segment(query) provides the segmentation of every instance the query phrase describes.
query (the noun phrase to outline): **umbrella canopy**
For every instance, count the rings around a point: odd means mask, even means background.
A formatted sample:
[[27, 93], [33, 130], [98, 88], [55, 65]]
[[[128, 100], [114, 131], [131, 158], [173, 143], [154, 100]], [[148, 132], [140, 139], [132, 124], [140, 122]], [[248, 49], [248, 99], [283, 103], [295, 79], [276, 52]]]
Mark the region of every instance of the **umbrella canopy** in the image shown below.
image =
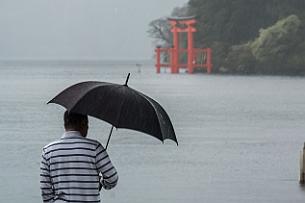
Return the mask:
[[73, 112], [91, 116], [105, 121], [117, 128], [122, 128], [136, 130], [150, 135], [162, 141], [162, 142], [166, 139], [170, 139], [174, 141], [178, 144], [173, 126], [168, 115], [161, 105], [151, 98], [138, 91], [135, 90], [127, 86], [128, 77], [126, 83], [126, 84], [122, 85], [104, 82], [92, 81], [82, 82], [71, 86], [64, 90], [47, 103], [55, 103], [65, 107], [69, 112]]

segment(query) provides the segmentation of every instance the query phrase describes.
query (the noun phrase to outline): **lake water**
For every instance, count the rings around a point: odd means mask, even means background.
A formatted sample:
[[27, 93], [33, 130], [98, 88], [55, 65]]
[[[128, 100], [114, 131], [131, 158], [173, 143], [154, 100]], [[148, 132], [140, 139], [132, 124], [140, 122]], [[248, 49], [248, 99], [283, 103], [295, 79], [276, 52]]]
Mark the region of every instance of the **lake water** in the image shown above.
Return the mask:
[[[140, 73], [135, 65], [55, 66], [0, 66], [0, 202], [11, 203], [32, 203], [41, 202], [39, 186], [39, 167], [41, 148], [49, 142], [60, 137], [63, 132], [62, 121], [63, 108], [53, 104], [46, 106], [46, 102], [66, 87], [81, 81], [94, 80], [124, 83], [127, 73], [132, 72], [128, 85], [143, 92], [160, 102], [171, 117], [179, 143], [178, 148], [172, 140], [162, 144], [157, 140], [146, 135], [128, 130], [115, 130], [109, 148], [109, 153], [119, 172], [120, 180], [116, 189], [101, 193], [104, 202], [139, 203], [203, 203], [273, 203], [303, 203], [305, 199], [305, 189], [298, 184], [299, 166], [299, 153], [305, 140], [305, 78], [285, 77], [266, 77], [220, 76], [199, 74], [189, 75], [156, 74], [153, 66], [142, 67]], [[95, 119], [90, 119], [89, 137], [93, 138], [105, 143], [110, 129], [110, 125]]]

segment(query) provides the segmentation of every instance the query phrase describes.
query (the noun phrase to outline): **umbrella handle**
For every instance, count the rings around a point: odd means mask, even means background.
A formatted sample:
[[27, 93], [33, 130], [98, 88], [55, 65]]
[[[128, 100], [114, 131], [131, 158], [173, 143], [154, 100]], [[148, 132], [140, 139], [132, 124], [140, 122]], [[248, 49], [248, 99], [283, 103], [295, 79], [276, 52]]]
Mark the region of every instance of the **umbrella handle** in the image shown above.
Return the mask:
[[108, 145], [110, 141], [111, 136], [113, 131], [114, 126], [112, 126], [109, 134], [106, 146], [106, 150], [108, 146]]

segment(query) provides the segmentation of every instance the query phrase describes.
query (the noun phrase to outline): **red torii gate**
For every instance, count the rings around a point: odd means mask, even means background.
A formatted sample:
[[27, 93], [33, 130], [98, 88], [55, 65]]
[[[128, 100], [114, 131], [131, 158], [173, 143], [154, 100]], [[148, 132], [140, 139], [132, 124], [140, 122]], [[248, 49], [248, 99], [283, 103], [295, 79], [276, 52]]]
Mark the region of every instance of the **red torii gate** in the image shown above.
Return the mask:
[[[211, 73], [212, 69], [212, 52], [211, 48], [206, 48], [202, 49], [193, 47], [193, 33], [197, 31], [196, 28], [193, 27], [196, 22], [195, 17], [191, 17], [175, 18], [167, 18], [171, 26], [171, 31], [173, 34], [173, 48], [167, 48], [157, 47], [155, 51], [156, 53], [156, 65], [157, 73], [160, 73], [161, 67], [167, 67], [171, 68], [171, 73], [179, 73], [179, 68], [187, 68], [189, 74], [194, 72], [194, 68], [203, 68], [207, 70], [207, 73]], [[187, 33], [187, 49], [181, 49], [179, 45], [179, 33]], [[180, 54], [184, 52], [188, 53], [187, 54], [187, 64], [180, 64]], [[169, 64], [161, 63], [161, 62], [161, 53], [169, 55]], [[198, 63], [197, 57], [201, 54], [204, 58], [204, 63]]]

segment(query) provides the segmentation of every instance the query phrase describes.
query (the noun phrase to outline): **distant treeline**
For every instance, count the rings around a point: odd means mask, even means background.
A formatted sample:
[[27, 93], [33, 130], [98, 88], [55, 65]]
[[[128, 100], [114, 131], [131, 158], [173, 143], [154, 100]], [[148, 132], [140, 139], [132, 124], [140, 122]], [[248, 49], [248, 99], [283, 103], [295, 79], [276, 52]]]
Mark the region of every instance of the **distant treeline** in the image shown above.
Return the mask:
[[[171, 16], [175, 16], [179, 17], [195, 15], [198, 21], [196, 26], [198, 30], [195, 36], [195, 41], [196, 47], [211, 47], [213, 50], [213, 61], [214, 67], [213, 71], [219, 73], [242, 74], [264, 74], [287, 75], [305, 75], [305, 0], [299, 0], [213, 0], [190, 0], [187, 4], [181, 7], [174, 8]], [[172, 42], [171, 36], [166, 18], [159, 18], [151, 22], [148, 31], [151, 37], [155, 38], [157, 43], [163, 46], [171, 46]], [[183, 37], [181, 42], [186, 44], [186, 38]]]

